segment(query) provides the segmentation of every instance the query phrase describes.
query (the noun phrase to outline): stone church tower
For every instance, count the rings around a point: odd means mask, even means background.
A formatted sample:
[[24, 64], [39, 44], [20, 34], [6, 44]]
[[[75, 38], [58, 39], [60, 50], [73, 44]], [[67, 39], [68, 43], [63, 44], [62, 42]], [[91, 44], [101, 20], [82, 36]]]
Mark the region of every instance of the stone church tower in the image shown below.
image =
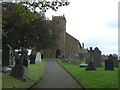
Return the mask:
[[78, 40], [70, 35], [66, 32], [66, 19], [64, 15], [62, 16], [52, 16], [52, 20], [50, 21], [49, 19], [48, 23], [53, 27], [54, 27], [54, 28], [57, 33], [58, 37], [56, 41], [57, 41], [56, 43], [57, 45], [55, 47], [47, 49], [48, 50], [43, 50], [42, 53], [43, 54], [45, 58], [54, 58], [58, 56], [62, 56], [64, 55], [68, 57], [70, 57], [74, 55], [74, 57], [76, 53], [78, 54], [80, 52], [81, 46]]
[[65, 15], [61, 16], [56, 16], [52, 18], [53, 25], [55, 25], [56, 30], [59, 31], [58, 35], [57, 46], [56, 50], [59, 49], [60, 51], [60, 53], [66, 53], [64, 52], [65, 50], [65, 42], [66, 38], [65, 40], [66, 36], [66, 20], [64, 16]]

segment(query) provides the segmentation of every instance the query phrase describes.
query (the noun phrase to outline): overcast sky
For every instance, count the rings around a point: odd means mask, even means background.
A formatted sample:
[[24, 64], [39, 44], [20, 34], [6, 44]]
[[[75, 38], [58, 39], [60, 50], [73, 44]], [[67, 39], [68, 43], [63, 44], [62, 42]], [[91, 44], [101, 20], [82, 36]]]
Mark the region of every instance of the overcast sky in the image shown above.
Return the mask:
[[102, 54], [118, 54], [118, 1], [120, 1], [120, 0], [67, 0], [71, 2], [70, 5], [64, 7], [60, 7], [58, 11], [57, 12], [50, 10], [46, 12], [46, 16], [50, 19], [52, 18], [52, 15], [56, 16], [65, 15], [67, 21], [66, 25], [66, 31], [71, 35], [77, 39], [78, 39], [81, 44], [83, 43], [85, 44], [85, 48], [88, 48], [93, 47], [93, 50], [96, 46], [97, 47], [102, 51]]

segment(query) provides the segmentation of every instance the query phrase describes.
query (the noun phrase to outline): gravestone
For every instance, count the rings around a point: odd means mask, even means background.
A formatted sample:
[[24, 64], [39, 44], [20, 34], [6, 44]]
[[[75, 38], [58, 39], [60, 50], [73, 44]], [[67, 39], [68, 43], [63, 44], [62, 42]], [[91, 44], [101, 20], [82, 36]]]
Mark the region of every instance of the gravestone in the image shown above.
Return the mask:
[[15, 65], [12, 70], [10, 74], [12, 76], [16, 78], [21, 79], [23, 78], [23, 66], [21, 65]]
[[10, 60], [10, 46], [8, 45], [3, 45], [2, 48], [2, 66], [5, 67], [3, 66], [8, 66], [10, 63], [9, 58]]
[[87, 67], [86, 70], [88, 71], [92, 70], [96, 70], [95, 65], [94, 67], [94, 62], [89, 62]]
[[37, 52], [35, 61], [37, 61], [41, 62], [41, 53], [39, 52]]
[[113, 63], [115, 68], [118, 68], [119, 63], [118, 58], [119, 57], [115, 54], [111, 55], [113, 56]]
[[113, 56], [111, 54], [109, 55], [107, 60], [105, 60], [105, 70], [114, 70], [113, 60]]
[[118, 68], [119, 66], [119, 60], [115, 59], [113, 59], [113, 62], [114, 68]]
[[93, 61], [93, 51], [91, 46], [89, 51], [88, 49], [88, 53], [86, 55], [86, 62], [88, 65], [88, 63]]
[[94, 49], [93, 58], [93, 59], [95, 67], [102, 67], [101, 62], [101, 52], [97, 47]]
[[36, 55], [34, 55], [30, 54], [29, 58], [30, 60], [30, 64], [35, 64]]
[[89, 61], [90, 60], [89, 62], [93, 62], [93, 53], [95, 51], [93, 51], [91, 46], [89, 51], [90, 57]]
[[15, 66], [13, 67], [11, 73], [10, 71], [10, 75], [18, 79], [22, 79], [23, 75], [23, 68], [22, 64], [21, 55], [18, 55], [22, 53], [21, 52], [15, 52], [14, 56], [15, 54]]
[[[26, 76], [27, 78], [27, 74], [28, 60], [28, 51], [27, 50], [23, 50], [25, 51], [19, 53], [23, 54], [23, 57], [21, 54], [20, 58], [20, 62], [17, 63], [13, 68], [10, 74], [12, 76], [19, 79], [25, 79]], [[23, 62], [22, 60], [23, 58]]]
[[86, 69], [87, 70], [96, 70], [96, 69], [94, 65], [93, 58], [93, 54], [94, 50], [93, 52], [92, 47], [89, 48], [91, 49], [87, 52], [89, 52], [89, 56], [91, 56], [89, 58], [88, 65]]

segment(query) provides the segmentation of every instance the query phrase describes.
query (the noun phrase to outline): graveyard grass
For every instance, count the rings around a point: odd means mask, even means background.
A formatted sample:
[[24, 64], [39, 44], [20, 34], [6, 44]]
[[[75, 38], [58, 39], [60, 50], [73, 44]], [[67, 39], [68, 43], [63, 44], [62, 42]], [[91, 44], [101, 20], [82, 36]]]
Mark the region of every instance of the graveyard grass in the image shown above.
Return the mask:
[[118, 70], [119, 69], [115, 68], [115, 71], [105, 71], [104, 68], [97, 68], [97, 70], [95, 71], [85, 71], [85, 68], [82, 68], [78, 66], [80, 65], [76, 65], [65, 63], [63, 63], [62, 60], [57, 60], [57, 62], [69, 72], [71, 73], [73, 77], [77, 79], [85, 88], [118, 88]]
[[23, 81], [10, 76], [9, 73], [3, 73], [2, 76], [2, 88], [28, 88], [36, 82], [41, 78], [43, 77], [44, 73], [45, 65], [47, 61], [47, 60], [42, 61], [44, 62], [38, 62], [35, 64], [29, 64], [28, 68], [28, 72], [30, 79], [28, 82], [25, 82]]

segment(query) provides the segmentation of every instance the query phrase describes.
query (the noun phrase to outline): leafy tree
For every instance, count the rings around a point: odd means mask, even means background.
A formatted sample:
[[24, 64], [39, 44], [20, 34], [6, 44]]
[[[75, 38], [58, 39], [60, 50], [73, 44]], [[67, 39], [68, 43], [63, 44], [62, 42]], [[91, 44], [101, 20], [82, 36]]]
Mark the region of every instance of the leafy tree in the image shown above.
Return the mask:
[[[22, 17], [19, 11], [18, 13], [18, 9], [17, 9], [15, 4], [11, 3], [6, 5], [9, 5], [4, 7], [3, 8], [3, 22], [4, 20], [3, 25], [4, 25], [3, 29], [6, 35], [7, 36], [3, 36], [3, 46], [4, 44], [8, 44], [14, 49], [20, 49], [20, 47], [31, 48], [36, 46], [36, 48], [40, 50], [41, 49], [47, 48], [52, 45], [53, 42], [54, 44], [55, 34], [50, 34], [50, 28], [51, 28], [49, 24], [47, 24], [46, 20], [39, 16], [39, 17], [36, 14], [35, 15], [31, 15], [31, 16], [35, 16], [33, 17], [35, 19], [33, 20], [32, 21], [31, 17], [29, 17], [25, 20], [27, 20], [28, 18], [29, 22], [25, 22], [23, 19], [23, 15]], [[30, 14], [34, 14], [34, 13], [30, 13], [30, 11], [26, 11], [28, 12], [24, 12], [24, 15], [29, 12], [28, 16]], [[9, 8], [12, 7], [12, 9]], [[37, 16], [37, 18], [35, 18], [34, 17], [36, 17]], [[31, 21], [29, 20], [31, 19]]]
[[[25, 6], [23, 6], [24, 10], [24, 13], [22, 14], [26, 15], [24, 14], [28, 15], [27, 20], [26, 18], [26, 22], [25, 20], [21, 14], [21, 12], [19, 10], [18, 4], [10, 3], [6, 3], [4, 4], [3, 5], [3, 14], [2, 12], [3, 16], [3, 30], [6, 36], [3, 35], [3, 45], [5, 44], [9, 44], [12, 48], [17, 49], [19, 49], [21, 47], [26, 47], [24, 46], [28, 47], [27, 46], [25, 42], [26, 36], [27, 38], [28, 33], [31, 33], [30, 25], [30, 21], [31, 17], [30, 16], [33, 16], [34, 19], [36, 16], [36, 15], [28, 10], [25, 9]], [[28, 19], [29, 21], [29, 22], [27, 21]]]
[[[35, 2], [20, 2], [20, 0], [18, 0], [16, 4], [15, 2], [15, 6], [14, 3], [2, 3], [3, 7], [3, 33], [6, 33], [2, 35], [4, 38], [3, 39], [5, 40], [2, 40], [6, 43], [10, 43], [11, 46], [15, 48], [19, 48], [20, 46], [25, 47], [25, 46], [27, 47], [29, 46], [30, 47], [34, 45], [30, 45], [29, 42], [25, 43], [26, 39], [30, 40], [27, 38], [26, 37], [31, 35], [30, 32], [32, 32], [32, 34], [36, 31], [33, 28], [34, 32], [31, 29], [31, 24], [29, 24], [33, 21], [38, 21], [35, 19], [38, 19], [41, 15], [41, 19], [45, 19], [44, 13], [40, 13], [43, 12], [47, 12], [45, 11], [49, 9], [50, 8], [51, 8], [56, 11], [58, 8], [58, 7], [67, 5], [70, 3], [63, 0], [61, 2], [59, 1], [55, 1], [49, 2], [51, 1]], [[36, 8], [39, 8], [41, 10], [39, 14], [36, 12]], [[18, 36], [17, 33], [18, 32], [21, 37], [17, 37], [19, 38], [15, 37]], [[39, 29], [43, 28], [39, 26], [36, 27], [40, 27]], [[55, 37], [55, 33], [54, 35], [51, 36], [54, 37]], [[42, 26], [46, 27], [45, 24]], [[41, 44], [42, 45], [41, 47], [42, 49], [42, 46], [46, 46]], [[40, 20], [39, 22], [44, 22]], [[44, 34], [45, 38], [46, 37], [50, 35], [45, 36]], [[50, 37], [49, 39], [46, 39], [50, 41]], [[31, 9], [33, 12], [30, 11]], [[4, 37], [5, 35], [6, 36], [8, 37]], [[13, 40], [12, 42], [9, 41]], [[15, 38], [17, 40], [14, 40]], [[23, 35], [26, 34], [28, 35]], [[35, 24], [34, 26], [36, 26]], [[24, 29], [23, 27], [24, 25]], [[39, 39], [41, 39], [40, 37]], [[28, 9], [29, 7], [29, 10]], [[40, 30], [39, 31], [40, 33]], [[35, 34], [34, 35], [35, 37]], [[10, 38], [11, 37], [13, 38]], [[18, 47], [15, 47], [16, 46]], [[39, 47], [40, 49], [40, 46]]]
[[[2, 26], [3, 24], [2, 28], [4, 33], [3, 36], [3, 41], [2, 43], [3, 45], [8, 44], [14, 49], [20, 49], [22, 47], [21, 51], [22, 51], [21, 55], [22, 57], [22, 61], [23, 63], [23, 48], [31, 48], [36, 47], [38, 50], [50, 47], [51, 45], [55, 45], [55, 40], [56, 35], [55, 33], [51, 33], [50, 27], [47, 23], [45, 19], [44, 12], [49, 8], [51, 8], [56, 11], [58, 8], [58, 3], [60, 4], [59, 6], [62, 6], [58, 1], [57, 4], [53, 5], [53, 2], [38, 2], [40, 3], [32, 2], [18, 2], [16, 3], [2, 3], [3, 8], [2, 9], [2, 20], [3, 18]], [[37, 13], [36, 10], [37, 6], [41, 10], [40, 13]], [[34, 9], [33, 10], [30, 8], [34, 7]], [[20, 64], [22, 65], [22, 63]], [[41, 5], [43, 6], [40, 6]]]
[[45, 12], [49, 9], [51, 9], [55, 11], [57, 11], [59, 7], [70, 5], [68, 4], [71, 3], [64, 0], [59, 1], [55, 0], [57, 1], [49, 1], [35, 2], [22, 2], [22, 4], [26, 4], [26, 6], [30, 8], [31, 9], [33, 9], [31, 10], [36, 12], [36, 9], [39, 8], [40, 12]]

